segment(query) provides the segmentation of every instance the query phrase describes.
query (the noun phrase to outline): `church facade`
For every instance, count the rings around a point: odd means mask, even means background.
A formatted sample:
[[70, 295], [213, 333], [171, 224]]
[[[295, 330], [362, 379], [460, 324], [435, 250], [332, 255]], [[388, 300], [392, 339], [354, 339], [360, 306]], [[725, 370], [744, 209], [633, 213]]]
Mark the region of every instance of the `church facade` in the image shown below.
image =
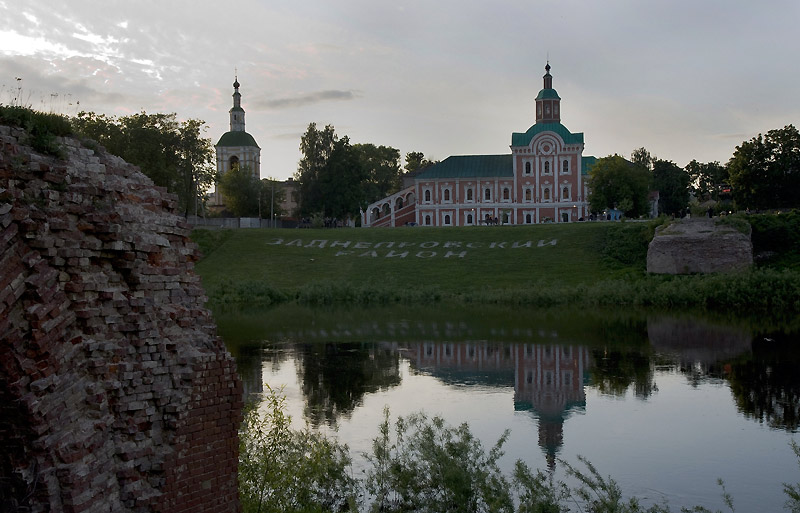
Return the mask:
[[452, 156], [418, 173], [412, 185], [369, 206], [362, 214], [362, 226], [399, 226], [415, 224], [425, 226], [467, 226], [483, 224], [531, 224], [551, 222], [572, 222], [588, 218], [589, 208], [586, 181], [589, 169], [596, 159], [584, 154], [584, 133], [571, 133], [561, 122], [561, 100], [553, 86], [548, 62], [543, 79], [543, 87], [535, 99], [536, 121], [525, 133], [511, 133], [511, 154]]
[[[233, 106], [229, 111], [230, 121], [230, 130], [222, 135], [215, 146], [217, 175], [221, 176], [235, 167], [245, 167], [250, 170], [256, 178], [260, 179], [261, 167], [260, 169], [261, 150], [252, 135], [245, 131], [245, 112], [241, 105], [241, 94], [239, 90], [238, 76], [234, 81]], [[212, 206], [223, 206], [224, 200], [216, 185], [212, 198]]]

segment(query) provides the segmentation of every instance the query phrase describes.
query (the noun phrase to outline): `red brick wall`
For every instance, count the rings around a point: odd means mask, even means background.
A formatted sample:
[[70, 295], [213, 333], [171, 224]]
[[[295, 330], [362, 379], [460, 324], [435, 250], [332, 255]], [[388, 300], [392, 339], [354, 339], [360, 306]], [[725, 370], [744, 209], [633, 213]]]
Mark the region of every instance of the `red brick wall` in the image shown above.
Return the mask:
[[237, 432], [241, 416], [242, 390], [233, 361], [218, 338], [198, 276], [192, 271], [198, 252], [188, 238], [188, 225], [174, 213], [176, 199], [151, 183], [138, 169], [112, 156], [84, 148], [75, 140], [64, 140], [67, 161], [33, 154], [20, 130], [0, 127], [0, 441], [0, 502], [8, 511], [125, 512], [165, 511], [234, 512], [239, 510], [236, 486]]

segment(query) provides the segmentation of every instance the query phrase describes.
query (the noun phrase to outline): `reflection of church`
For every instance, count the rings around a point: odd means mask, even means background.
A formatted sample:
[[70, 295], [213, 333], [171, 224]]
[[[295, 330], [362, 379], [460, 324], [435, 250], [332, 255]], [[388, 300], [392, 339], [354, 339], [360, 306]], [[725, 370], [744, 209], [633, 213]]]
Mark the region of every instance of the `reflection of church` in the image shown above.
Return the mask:
[[572, 412], [585, 410], [586, 401], [584, 387], [588, 380], [589, 352], [585, 347], [550, 344], [508, 344], [480, 342], [476, 343], [422, 343], [410, 347], [405, 355], [417, 369], [428, 369], [434, 375], [446, 381], [501, 386], [514, 385], [514, 408], [518, 411], [531, 411], [538, 418], [539, 436], [538, 444], [545, 452], [549, 468], [554, 468], [556, 456], [563, 442], [563, 424]]

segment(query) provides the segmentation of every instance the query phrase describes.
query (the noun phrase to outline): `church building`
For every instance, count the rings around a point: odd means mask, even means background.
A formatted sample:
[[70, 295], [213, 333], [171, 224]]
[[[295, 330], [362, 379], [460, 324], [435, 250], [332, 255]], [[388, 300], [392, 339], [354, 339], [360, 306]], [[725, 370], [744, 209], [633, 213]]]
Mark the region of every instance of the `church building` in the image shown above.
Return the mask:
[[535, 100], [536, 122], [524, 133], [511, 133], [510, 154], [452, 156], [420, 172], [414, 179], [413, 185], [370, 205], [362, 215], [362, 226], [400, 226], [414, 224], [426, 226], [464, 226], [484, 224], [530, 224], [552, 222], [573, 222], [588, 218], [589, 213], [588, 192], [586, 184], [589, 168], [597, 159], [584, 155], [584, 133], [571, 133], [561, 122], [561, 99], [552, 85], [549, 62], [543, 80], [543, 86]]
[[[260, 179], [260, 162], [261, 150], [252, 135], [245, 131], [245, 112], [241, 105], [241, 94], [238, 89], [240, 85], [236, 76], [234, 83], [233, 106], [229, 111], [230, 121], [230, 130], [222, 135], [215, 146], [216, 154], [216, 166], [218, 175], [222, 176], [234, 167], [245, 167], [253, 172], [255, 177]], [[222, 206], [224, 202], [221, 194], [215, 185], [212, 201], [212, 206]]]

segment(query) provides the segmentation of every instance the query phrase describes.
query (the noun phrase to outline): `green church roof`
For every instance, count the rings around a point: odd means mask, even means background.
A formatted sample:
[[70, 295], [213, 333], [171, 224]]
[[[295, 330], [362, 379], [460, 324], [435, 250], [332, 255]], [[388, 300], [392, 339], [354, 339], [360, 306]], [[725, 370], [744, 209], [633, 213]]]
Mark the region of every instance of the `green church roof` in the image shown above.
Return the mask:
[[524, 133], [512, 133], [512, 138], [511, 147], [528, 146], [533, 138], [540, 133], [547, 131], [553, 132], [560, 136], [565, 144], [582, 144], [584, 141], [583, 133], [571, 133], [565, 126], [560, 123], [536, 123]]
[[447, 178], [506, 177], [513, 177], [513, 158], [511, 154], [503, 155], [481, 155], [451, 156], [439, 163], [427, 168], [418, 174], [415, 179], [420, 180]]
[[560, 99], [555, 89], [547, 88], [540, 90], [535, 100], [552, 99]]
[[259, 148], [259, 147], [254, 139], [249, 133], [242, 131], [229, 131], [222, 135], [216, 146], [231, 147], [254, 147]]

